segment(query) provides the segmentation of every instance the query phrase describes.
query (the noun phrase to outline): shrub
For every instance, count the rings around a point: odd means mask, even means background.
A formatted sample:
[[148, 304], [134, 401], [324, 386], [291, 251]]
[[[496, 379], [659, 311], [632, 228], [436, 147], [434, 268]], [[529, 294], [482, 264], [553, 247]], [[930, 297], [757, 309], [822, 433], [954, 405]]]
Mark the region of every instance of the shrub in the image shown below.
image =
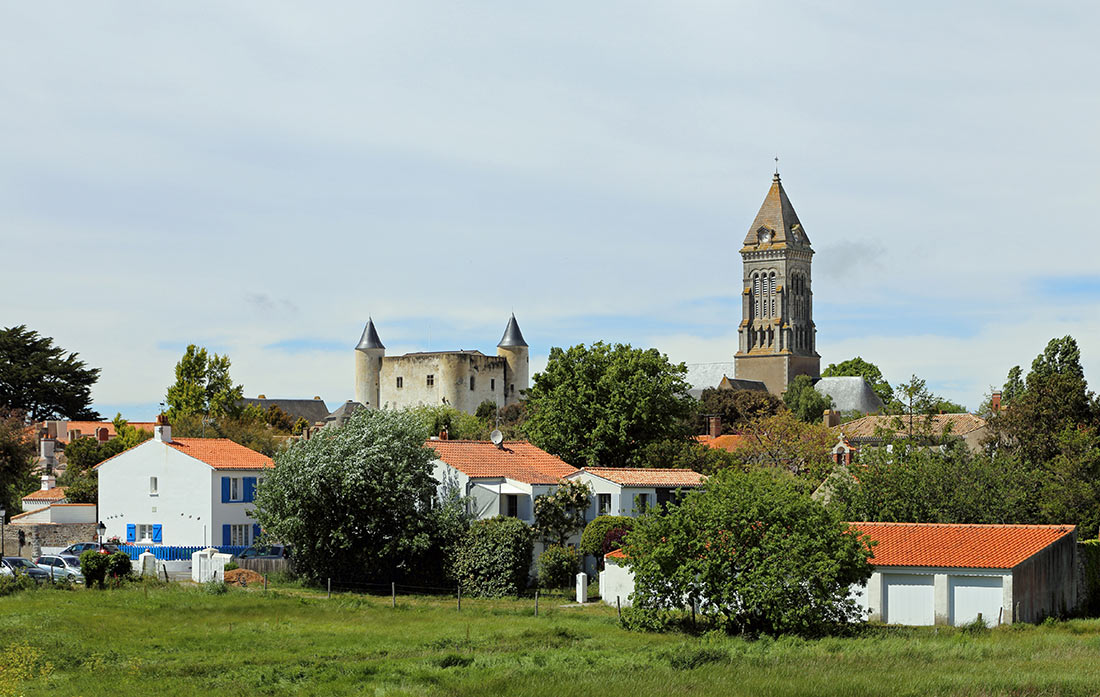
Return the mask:
[[106, 556], [106, 575], [114, 579], [121, 579], [129, 576], [132, 570], [132, 561], [125, 552], [119, 551]]
[[621, 528], [614, 528], [608, 531], [604, 539], [601, 551], [602, 553], [601, 558], [610, 552], [621, 548], [628, 531]]
[[571, 585], [579, 568], [579, 558], [575, 550], [571, 547], [558, 545], [551, 545], [540, 556], [538, 560], [538, 577], [540, 588], [563, 588]]
[[108, 556], [101, 554], [95, 550], [85, 550], [80, 556], [80, 562], [81, 572], [85, 578], [85, 583], [88, 588], [97, 583], [102, 587], [108, 570]]
[[533, 549], [533, 532], [525, 523], [513, 517], [500, 516], [474, 522], [467, 532], [457, 552], [454, 567], [454, 575], [464, 592], [470, 595], [497, 597], [513, 594], [517, 595], [526, 587]]
[[228, 593], [228, 585], [222, 581], [215, 579], [213, 579], [202, 584], [203, 592], [210, 595], [220, 595]]
[[236, 570], [240, 568], [238, 564], [234, 561], [230, 561], [224, 565], [224, 571], [229, 571]]
[[588, 554], [601, 557], [605, 552], [603, 546], [609, 531], [616, 529], [628, 531], [634, 526], [634, 518], [623, 516], [602, 515], [595, 518], [584, 528], [579, 549], [582, 554]]
[[21, 590], [30, 590], [37, 587], [37, 583], [27, 575], [22, 573], [18, 573], [12, 576], [4, 575], [0, 577], [0, 597], [9, 595]]

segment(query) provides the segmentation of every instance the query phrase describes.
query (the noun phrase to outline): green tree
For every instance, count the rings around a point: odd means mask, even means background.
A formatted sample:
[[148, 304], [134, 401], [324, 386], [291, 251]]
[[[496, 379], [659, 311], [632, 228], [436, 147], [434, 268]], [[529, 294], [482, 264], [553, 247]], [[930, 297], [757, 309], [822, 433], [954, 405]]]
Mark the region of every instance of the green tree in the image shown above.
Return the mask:
[[458, 440], [486, 440], [491, 429], [486, 422], [473, 415], [469, 414], [449, 405], [416, 406], [410, 410], [423, 422], [428, 433], [434, 436], [439, 434], [443, 431], [447, 431], [449, 439]]
[[533, 504], [535, 521], [534, 529], [537, 535], [544, 540], [562, 545], [566, 544], [569, 538], [582, 530], [585, 525], [585, 516], [592, 493], [590, 487], [585, 483], [569, 480], [561, 480], [557, 489], [549, 494], [536, 497]]
[[627, 516], [599, 515], [585, 526], [579, 547], [579, 551], [584, 554], [600, 557], [605, 553], [603, 546], [608, 533], [614, 530], [628, 531], [633, 528], [635, 519]]
[[869, 547], [842, 519], [800, 492], [788, 476], [775, 476], [765, 472], [743, 473], [726, 471], [709, 480], [705, 489], [688, 494], [682, 504], [670, 506], [666, 515], [641, 517], [625, 540], [624, 550], [636, 580], [632, 601], [638, 613], [659, 616], [661, 612], [681, 611], [697, 604], [706, 619], [730, 633], [820, 635], [841, 624], [857, 620], [861, 613], [849, 594], [852, 584], [865, 584], [872, 572]]
[[35, 452], [35, 441], [25, 423], [22, 413], [0, 408], [0, 505], [8, 512], [8, 516], [18, 513], [21, 509], [21, 497], [34, 489], [33, 467]]
[[674, 438], [687, 438], [691, 430], [690, 421], [695, 412], [695, 402], [687, 393], [686, 368], [683, 364], [673, 365], [656, 349], [635, 349], [625, 345], [597, 342], [589, 347], [578, 345], [568, 349], [552, 348], [546, 369], [534, 376], [534, 384], [528, 392], [526, 431], [532, 442], [575, 466], [589, 465], [626, 466], [637, 463], [642, 449], [649, 443]]
[[739, 469], [756, 469], [763, 468], [787, 472], [800, 478], [811, 488], [816, 487], [828, 474], [832, 466], [831, 449], [837, 439], [836, 433], [819, 422], [808, 423], [796, 419], [791, 412], [784, 412], [778, 415], [750, 422], [743, 430], [744, 437], [731, 454]]
[[864, 378], [878, 397], [882, 400], [884, 405], [889, 404], [894, 398], [893, 389], [883, 376], [880, 370], [875, 364], [868, 362], [858, 356], [836, 364], [829, 364], [822, 373], [822, 377], [856, 376]]
[[1007, 407], [1018, 397], [1023, 394], [1025, 387], [1021, 367], [1018, 365], [1010, 369], [1002, 389], [1002, 394], [1001, 403], [1002, 407]]
[[768, 392], [756, 390], [730, 390], [715, 388], [707, 388], [702, 393], [698, 412], [704, 415], [719, 415], [722, 420], [722, 434], [735, 433], [743, 424], [756, 419], [774, 415], [787, 409], [781, 398]]
[[789, 383], [786, 391], [783, 396], [783, 401], [791, 412], [799, 419], [808, 423], [821, 422], [825, 410], [833, 407], [833, 402], [830, 396], [819, 393], [814, 387], [812, 378], [805, 375], [799, 375]]
[[98, 420], [101, 416], [91, 408], [91, 390], [101, 371], [97, 368], [90, 368], [74, 353], [66, 353], [62, 348], [54, 345], [52, 338], [42, 336], [23, 325], [0, 329], [0, 407], [10, 412], [18, 411], [34, 422], [50, 419]]
[[175, 367], [176, 382], [167, 389], [166, 400], [169, 418], [174, 421], [177, 416], [206, 415], [212, 416], [233, 415], [238, 411], [238, 403], [243, 397], [243, 385], [234, 385], [229, 375], [230, 361], [229, 356], [221, 356], [215, 353], [210, 356], [205, 348], [189, 345], [184, 355]]
[[311, 439], [299, 441], [276, 456], [276, 463], [257, 489], [255, 516], [269, 537], [294, 545], [296, 570], [313, 581], [329, 578], [366, 582], [415, 581], [422, 585], [436, 585], [441, 579], [417, 578], [415, 570], [427, 567], [424, 557], [452, 553], [438, 545], [442, 506], [430, 506], [437, 489], [431, 474], [435, 452], [424, 446], [428, 433], [421, 418], [407, 411], [359, 409], [339, 428], [324, 429]]
[[722, 448], [714, 448], [694, 440], [686, 440], [675, 439], [650, 443], [643, 448], [639, 465], [648, 468], [685, 469], [708, 475], [726, 468], [739, 466], [740, 462], [732, 453]]

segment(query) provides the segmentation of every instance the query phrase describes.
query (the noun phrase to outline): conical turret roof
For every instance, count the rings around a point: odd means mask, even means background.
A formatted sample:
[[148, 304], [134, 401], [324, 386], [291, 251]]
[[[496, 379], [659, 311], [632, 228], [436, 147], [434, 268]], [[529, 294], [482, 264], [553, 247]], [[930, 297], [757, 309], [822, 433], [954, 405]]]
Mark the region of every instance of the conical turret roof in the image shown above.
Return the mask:
[[505, 348], [528, 347], [516, 320], [514, 313], [511, 316], [503, 336], [498, 346], [500, 348]]
[[360, 340], [355, 350], [381, 349], [385, 349], [379, 338], [373, 322], [372, 318], [368, 318], [368, 322], [363, 332]]
[[[781, 183], [779, 174], [776, 173], [769, 191], [744, 240], [744, 246], [755, 246], [762, 243], [785, 243], [791, 245], [802, 245], [809, 246], [810, 242], [803, 229], [796, 213]], [[763, 242], [762, 236], [768, 241]]]

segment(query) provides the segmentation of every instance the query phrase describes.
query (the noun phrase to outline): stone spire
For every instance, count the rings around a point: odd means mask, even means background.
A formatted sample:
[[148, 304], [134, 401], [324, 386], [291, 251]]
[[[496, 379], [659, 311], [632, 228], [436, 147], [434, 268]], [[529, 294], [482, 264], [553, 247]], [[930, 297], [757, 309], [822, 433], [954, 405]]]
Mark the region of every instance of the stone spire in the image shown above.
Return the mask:
[[755, 247], [759, 245], [783, 243], [808, 246], [810, 242], [781, 183], [780, 177], [777, 172], [773, 177], [773, 182], [744, 240], [744, 247]]
[[381, 349], [385, 348], [380, 340], [374, 325], [372, 318], [368, 318], [368, 322], [362, 334], [360, 341], [356, 347], [356, 350]]
[[497, 348], [501, 348], [528, 347], [516, 320], [514, 313], [511, 316], [503, 336]]

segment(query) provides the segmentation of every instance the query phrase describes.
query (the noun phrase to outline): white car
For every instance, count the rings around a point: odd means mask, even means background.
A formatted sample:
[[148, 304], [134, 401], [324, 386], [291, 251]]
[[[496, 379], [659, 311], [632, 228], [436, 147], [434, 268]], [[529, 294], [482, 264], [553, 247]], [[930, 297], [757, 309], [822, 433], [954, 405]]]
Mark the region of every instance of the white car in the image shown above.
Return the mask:
[[43, 555], [35, 559], [35, 563], [39, 568], [48, 573], [53, 580], [71, 579], [75, 583], [84, 583], [84, 578], [80, 568], [79, 558], [72, 555], [59, 554], [55, 555]]

